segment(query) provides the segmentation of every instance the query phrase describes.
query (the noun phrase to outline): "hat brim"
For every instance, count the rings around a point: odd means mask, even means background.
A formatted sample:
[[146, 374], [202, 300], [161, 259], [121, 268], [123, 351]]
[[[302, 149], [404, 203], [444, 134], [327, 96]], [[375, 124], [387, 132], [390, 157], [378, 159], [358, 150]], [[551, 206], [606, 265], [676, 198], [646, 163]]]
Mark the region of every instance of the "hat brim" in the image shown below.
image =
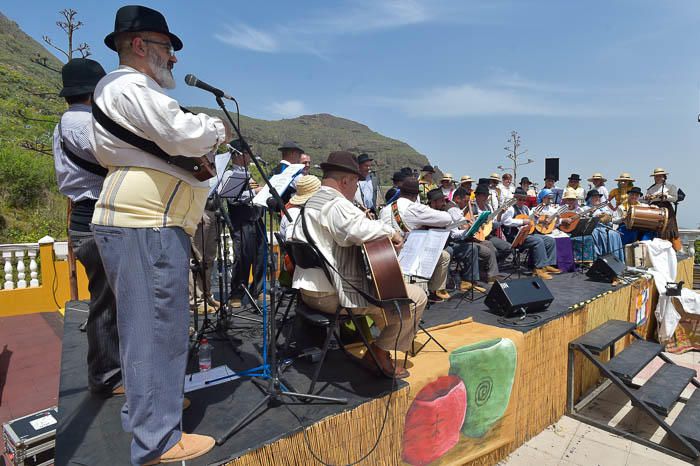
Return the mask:
[[105, 45], [112, 50], [116, 52], [117, 51], [116, 47], [115, 40], [118, 34], [129, 32], [155, 32], [165, 34], [169, 36], [171, 44], [176, 52], [183, 48], [183, 43], [179, 37], [174, 34], [169, 32], [153, 31], [146, 29], [136, 29], [136, 30], [113, 32], [106, 36], [104, 40]]
[[359, 171], [343, 165], [339, 165], [332, 163], [327, 162], [323, 162], [319, 165], [322, 171], [340, 171], [349, 173], [354, 174], [359, 176], [361, 175]]
[[636, 179], [628, 178], [630, 179], [624, 178], [617, 178], [613, 181], [627, 181], [632, 182], [636, 181]]
[[304, 204], [309, 199], [316, 193], [311, 193], [303, 195], [295, 194], [291, 197], [289, 201], [291, 204], [300, 205]]
[[588, 178], [587, 181], [591, 182], [595, 180], [600, 180], [604, 182], [608, 181], [607, 180], [606, 178], [600, 177], [590, 177], [592, 178]]
[[649, 176], [652, 177], [659, 175], [664, 175], [668, 176], [668, 172], [664, 172], [662, 173], [653, 173]]
[[68, 97], [85, 94], [90, 94], [94, 92], [96, 85], [84, 85], [82, 86], [72, 86], [63, 88], [59, 93], [59, 97]]

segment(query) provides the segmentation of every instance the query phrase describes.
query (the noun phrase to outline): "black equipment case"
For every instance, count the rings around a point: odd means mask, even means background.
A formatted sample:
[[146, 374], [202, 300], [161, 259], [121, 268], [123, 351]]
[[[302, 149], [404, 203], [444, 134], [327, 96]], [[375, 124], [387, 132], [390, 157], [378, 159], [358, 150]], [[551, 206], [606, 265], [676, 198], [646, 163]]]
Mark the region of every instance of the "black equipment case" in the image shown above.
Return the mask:
[[41, 466], [54, 464], [56, 428], [57, 424], [57, 408], [53, 407], [8, 422], [3, 424], [3, 437], [5, 445], [5, 454], [10, 466]]

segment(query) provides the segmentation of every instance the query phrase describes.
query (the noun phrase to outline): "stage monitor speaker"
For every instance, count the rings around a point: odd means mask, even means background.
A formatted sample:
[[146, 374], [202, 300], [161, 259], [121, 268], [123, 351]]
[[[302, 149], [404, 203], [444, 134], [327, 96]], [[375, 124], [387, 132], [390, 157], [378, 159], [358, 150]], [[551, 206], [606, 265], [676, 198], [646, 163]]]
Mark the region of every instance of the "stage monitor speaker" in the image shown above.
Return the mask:
[[611, 254], [601, 256], [596, 260], [588, 271], [587, 276], [593, 280], [605, 282], [612, 282], [614, 279], [623, 274], [627, 265], [612, 254]]
[[554, 175], [556, 181], [560, 180], [559, 179], [559, 158], [545, 158], [545, 172], [544, 176]]
[[485, 299], [485, 303], [492, 311], [496, 311], [503, 315], [507, 316], [519, 313], [544, 310], [550, 305], [554, 298], [542, 279], [534, 277], [524, 279], [512, 280], [505, 282], [495, 282]]

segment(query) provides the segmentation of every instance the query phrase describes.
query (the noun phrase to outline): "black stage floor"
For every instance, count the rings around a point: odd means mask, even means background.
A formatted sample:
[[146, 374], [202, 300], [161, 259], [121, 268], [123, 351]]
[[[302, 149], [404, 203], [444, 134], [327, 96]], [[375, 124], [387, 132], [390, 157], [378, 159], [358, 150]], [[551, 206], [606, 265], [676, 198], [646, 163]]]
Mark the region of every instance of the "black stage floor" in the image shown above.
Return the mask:
[[[86, 334], [77, 329], [86, 317], [86, 303], [70, 302], [66, 307], [62, 358], [56, 456], [58, 465], [71, 464], [89, 465], [129, 463], [130, 434], [122, 432], [119, 413], [125, 398], [102, 399], [88, 393], [86, 385]], [[391, 381], [374, 376], [350, 361], [341, 351], [332, 351], [319, 379], [326, 384], [323, 395], [348, 397], [348, 405], [296, 405], [271, 408], [256, 418], [226, 443], [189, 464], [218, 464], [301, 429], [297, 415], [306, 426], [328, 416], [353, 408], [364, 402], [387, 393], [392, 387]], [[193, 405], [183, 413], [183, 431], [219, 436], [262, 398], [261, 392], [248, 380], [238, 380], [187, 394]], [[610, 284], [591, 282], [585, 275], [569, 273], [556, 276], [546, 283], [555, 298], [549, 309], [540, 313], [540, 320], [530, 325], [510, 328], [527, 331], [571, 311], [571, 306], [613, 289]], [[244, 342], [236, 347], [214, 334], [209, 338], [214, 346], [213, 365], [228, 364], [233, 370], [242, 370], [259, 364], [261, 333], [258, 323], [239, 324], [233, 334]], [[451, 300], [431, 306], [424, 314], [426, 328], [470, 317], [477, 322], [502, 327], [507, 326], [484, 305], [483, 298], [474, 302], [460, 301], [461, 294], [455, 294]], [[292, 389], [303, 391], [308, 387], [312, 364], [300, 358], [283, 375]]]

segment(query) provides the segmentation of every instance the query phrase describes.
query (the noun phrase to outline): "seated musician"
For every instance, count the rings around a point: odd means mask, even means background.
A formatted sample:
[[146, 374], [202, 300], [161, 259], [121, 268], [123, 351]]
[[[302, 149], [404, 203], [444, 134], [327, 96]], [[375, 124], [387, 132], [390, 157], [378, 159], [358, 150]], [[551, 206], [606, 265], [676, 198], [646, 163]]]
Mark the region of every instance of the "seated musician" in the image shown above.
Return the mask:
[[592, 234], [594, 246], [594, 253], [596, 258], [602, 255], [611, 254], [615, 255], [619, 260], [624, 262], [624, 248], [621, 238], [621, 234], [613, 230], [612, 225], [612, 219], [613, 213], [607, 205], [603, 205], [603, 196], [597, 189], [590, 189], [587, 194], [587, 210], [592, 212], [590, 215], [594, 218], [598, 218], [599, 222]]
[[[438, 211], [427, 206], [416, 202], [419, 194], [419, 188], [418, 181], [414, 178], [408, 178], [404, 180], [399, 198], [392, 203], [387, 205], [380, 213], [380, 218], [386, 225], [399, 230], [405, 234], [415, 229], [428, 228], [442, 228], [452, 223], [452, 217], [446, 212]], [[444, 249], [428, 284], [430, 294], [429, 299], [433, 302], [440, 302], [450, 298], [450, 294], [445, 290], [451, 255]]]
[[579, 174], [572, 173], [568, 179], [568, 182], [565, 191], [570, 188], [575, 193], [577, 200], [578, 206], [583, 206], [585, 203], [584, 189], [580, 185], [581, 178]]
[[[473, 237], [468, 239], [463, 239], [469, 228], [469, 224], [463, 229], [456, 229], [451, 232], [451, 238], [453, 242], [453, 259], [462, 261], [463, 267], [462, 284], [465, 280], [464, 272], [468, 272], [468, 265], [472, 263], [471, 254], [472, 248], [476, 249], [478, 257], [478, 263], [482, 273], [479, 277], [485, 281], [491, 283], [495, 282], [499, 273], [495, 246], [488, 240], [480, 241]], [[465, 189], [458, 189], [453, 196], [453, 201], [455, 205], [447, 210], [454, 222], [465, 218], [475, 219], [471, 210], [472, 204], [469, 199], [469, 195]], [[469, 290], [469, 285], [465, 285], [466, 289]], [[459, 289], [463, 289], [461, 284]]]
[[[571, 236], [571, 238], [575, 260], [583, 262], [591, 262], [595, 260], [594, 241], [591, 235]], [[562, 197], [562, 203], [569, 209], [566, 211], [580, 216], [587, 210], [578, 205], [578, 194], [576, 190], [567, 187]], [[570, 225], [575, 221], [576, 217], [561, 217], [558, 221], [558, 225]], [[586, 222], [579, 217], [578, 217], [579, 222]]]
[[659, 207], [665, 207], [668, 211], [668, 221], [667, 226], [663, 232], [659, 235], [660, 238], [668, 240], [672, 242], [674, 247], [677, 251], [682, 248], [677, 222], [675, 209], [673, 203], [678, 202], [678, 189], [672, 184], [667, 183], [667, 178], [668, 174], [664, 168], [656, 168], [651, 175], [654, 179], [654, 184], [648, 188], [644, 200], [651, 205], [655, 205]]
[[528, 177], [523, 177], [520, 182], [520, 186], [527, 194], [527, 203], [528, 207], [532, 208], [537, 205], [537, 193], [532, 182], [530, 181]]
[[[366, 242], [381, 238], [390, 238], [393, 244], [400, 247], [403, 243], [402, 234], [385, 223], [370, 219], [352, 203], [359, 178], [359, 170], [356, 157], [351, 152], [331, 152], [327, 161], [320, 164], [323, 174], [322, 187], [306, 202], [304, 211], [294, 224], [293, 239], [307, 241], [303, 221], [312, 240], [323, 255], [337, 270], [329, 267], [332, 284], [322, 270], [296, 267], [293, 280], [293, 287], [299, 289], [302, 301], [311, 308], [326, 313], [335, 313], [339, 305], [353, 310], [357, 313], [371, 315], [375, 321], [384, 324], [381, 333], [371, 345], [381, 365], [380, 370], [386, 375], [404, 378], [409, 375], [405, 368], [396, 366], [392, 360], [390, 352], [396, 348], [401, 351], [407, 351], [410, 347], [427, 302], [425, 294], [418, 286], [406, 284], [408, 296], [413, 302], [410, 313], [399, 315], [392, 309], [387, 311], [369, 304], [349, 283], [368, 293], [370, 288], [363, 266], [362, 254], [359, 246]], [[369, 352], [363, 358], [363, 363], [375, 368]]]
[[648, 231], [642, 231], [628, 228], [625, 222], [631, 206], [640, 205], [640, 199], [642, 195], [641, 187], [632, 187], [627, 193], [627, 199], [615, 211], [613, 218], [613, 223], [618, 225], [618, 230], [622, 235], [622, 242], [624, 245], [643, 240], [651, 240], [656, 236], [655, 233]]
[[[554, 239], [548, 236], [542, 235], [529, 235], [520, 248], [529, 250], [535, 267], [533, 273], [537, 276], [543, 279], [552, 279], [550, 273], [560, 273], [560, 271], [556, 266], [557, 257], [556, 250], [556, 243]], [[530, 216], [530, 210], [526, 204], [527, 193], [519, 187], [514, 194], [518, 202], [504, 212], [502, 218], [502, 224], [505, 235], [512, 242], [515, 238], [520, 227], [532, 224], [532, 220], [525, 218], [516, 218], [516, 216]]]
[[[487, 184], [481, 182], [474, 191], [475, 197], [471, 209], [475, 218], [483, 212], [487, 211], [494, 212], [496, 208], [490, 204], [490, 200], [491, 192]], [[496, 228], [500, 225], [498, 217], [494, 221], [494, 227], [491, 233], [486, 239], [489, 242], [494, 246], [497, 255], [498, 261], [502, 261], [510, 254], [511, 250], [510, 244], [496, 235]]]

